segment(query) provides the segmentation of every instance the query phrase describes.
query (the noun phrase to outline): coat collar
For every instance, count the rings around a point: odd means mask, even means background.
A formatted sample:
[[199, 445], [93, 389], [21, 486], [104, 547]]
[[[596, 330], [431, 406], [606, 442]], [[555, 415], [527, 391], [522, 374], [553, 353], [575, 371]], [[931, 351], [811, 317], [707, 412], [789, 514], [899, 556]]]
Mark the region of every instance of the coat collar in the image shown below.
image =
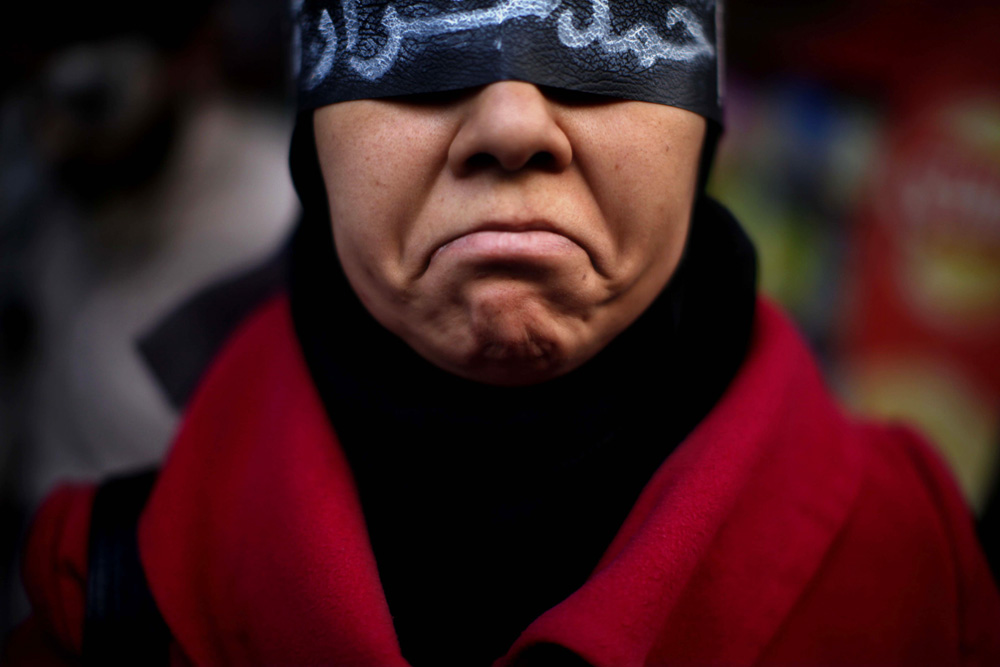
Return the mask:
[[[237, 331], [212, 366], [194, 399], [140, 525], [140, 550], [154, 596], [183, 652], [197, 664], [300, 663], [403, 665], [350, 471], [313, 386], [294, 335], [286, 297], [271, 299]], [[637, 666], [666, 659], [751, 664], [775, 632], [818, 567], [848, 513], [859, 486], [864, 457], [851, 428], [830, 400], [806, 347], [781, 313], [763, 301], [758, 305], [753, 344], [742, 369], [718, 405], [654, 475], [594, 573], [580, 589], [527, 627], [502, 664], [535, 643], [559, 643], [595, 665]]]

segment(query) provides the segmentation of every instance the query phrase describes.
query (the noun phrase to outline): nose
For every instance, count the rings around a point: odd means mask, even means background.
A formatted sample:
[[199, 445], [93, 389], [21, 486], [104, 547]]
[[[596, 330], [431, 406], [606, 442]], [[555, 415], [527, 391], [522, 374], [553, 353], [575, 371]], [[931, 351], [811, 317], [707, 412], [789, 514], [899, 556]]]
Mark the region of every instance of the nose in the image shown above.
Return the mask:
[[557, 122], [552, 104], [535, 84], [515, 81], [502, 81], [485, 86], [471, 99], [462, 123], [449, 148], [448, 159], [450, 167], [457, 175], [466, 175], [476, 170], [498, 166], [505, 171], [514, 172], [530, 166], [558, 172], [572, 163], [573, 154], [571, 142]]

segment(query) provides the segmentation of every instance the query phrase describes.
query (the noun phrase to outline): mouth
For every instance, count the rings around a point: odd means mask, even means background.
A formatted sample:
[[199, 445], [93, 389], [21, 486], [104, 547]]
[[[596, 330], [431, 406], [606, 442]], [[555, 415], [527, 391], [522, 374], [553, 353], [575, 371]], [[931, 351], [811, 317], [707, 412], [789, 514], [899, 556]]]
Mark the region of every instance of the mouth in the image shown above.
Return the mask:
[[452, 236], [438, 245], [429, 256], [424, 269], [424, 273], [436, 261], [516, 264], [533, 264], [556, 260], [583, 252], [594, 265], [593, 257], [583, 244], [550, 224], [535, 222], [527, 224], [519, 224], [490, 222]]

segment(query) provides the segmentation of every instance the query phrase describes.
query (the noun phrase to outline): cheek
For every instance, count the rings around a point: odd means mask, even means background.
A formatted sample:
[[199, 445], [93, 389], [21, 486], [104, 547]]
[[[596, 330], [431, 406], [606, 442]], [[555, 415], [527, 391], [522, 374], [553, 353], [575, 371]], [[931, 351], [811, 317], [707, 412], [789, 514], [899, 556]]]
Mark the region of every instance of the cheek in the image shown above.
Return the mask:
[[652, 114], [635, 114], [631, 123], [619, 123], [615, 133], [606, 133], [593, 144], [596, 150], [589, 153], [587, 177], [611, 235], [619, 270], [614, 276], [617, 289], [633, 296], [657, 293], [670, 278], [683, 252], [691, 215], [701, 137], [697, 131], [690, 132], [681, 124], [661, 121], [661, 107], [652, 107]]
[[419, 147], [400, 139], [389, 141], [360, 128], [354, 130], [368, 139], [356, 139], [329, 147], [322, 162], [335, 240], [341, 256], [349, 254], [353, 260], [346, 263], [364, 267], [369, 274], [381, 273], [391, 280], [395, 265], [401, 261], [409, 231], [423, 206], [430, 176], [416, 167], [420, 160]]
[[356, 289], [362, 288], [366, 293], [379, 272], [376, 268], [384, 264], [394, 245], [385, 224], [387, 212], [378, 208], [374, 203], [381, 200], [377, 194], [380, 187], [373, 179], [366, 178], [360, 169], [354, 172], [336, 177], [332, 174], [327, 186], [335, 246], [343, 266]]
[[327, 192], [336, 249], [345, 272], [356, 293], [373, 315], [388, 326], [405, 315], [407, 305], [414, 297], [411, 278], [417, 266], [419, 230], [437, 195], [435, 187], [442, 172], [441, 166], [447, 155], [447, 125], [438, 119], [425, 119], [378, 105], [366, 105], [345, 124], [333, 113], [324, 127], [328, 142], [319, 144], [321, 165]]
[[687, 155], [680, 155], [666, 140], [651, 139], [641, 142], [620, 142], [604, 147], [603, 177], [597, 175], [591, 179], [596, 198], [614, 239], [620, 259], [629, 272], [644, 271], [656, 259], [681, 253], [677, 246], [683, 246], [690, 215], [694, 186], [694, 178]]

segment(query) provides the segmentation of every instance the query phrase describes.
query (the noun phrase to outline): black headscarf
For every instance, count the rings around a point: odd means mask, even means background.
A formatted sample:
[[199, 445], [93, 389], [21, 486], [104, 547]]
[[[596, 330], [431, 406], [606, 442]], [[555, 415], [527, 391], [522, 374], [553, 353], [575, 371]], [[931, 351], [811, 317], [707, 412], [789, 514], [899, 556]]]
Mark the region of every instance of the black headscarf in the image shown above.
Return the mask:
[[749, 343], [755, 302], [756, 260], [752, 245], [731, 215], [705, 195], [697, 199], [685, 254], [666, 288], [641, 317], [593, 358], [566, 375], [537, 385], [513, 388], [484, 385], [449, 374], [422, 358], [369, 314], [353, 292], [338, 262], [308, 113], [298, 124], [292, 152], [293, 177], [306, 211], [292, 243], [291, 304], [295, 328], [310, 371], [336, 433], [352, 466], [381, 579], [404, 657], [416, 666], [445, 664], [486, 665], [502, 655], [529, 623], [583, 585], [653, 472], [714, 406], [739, 368]]

